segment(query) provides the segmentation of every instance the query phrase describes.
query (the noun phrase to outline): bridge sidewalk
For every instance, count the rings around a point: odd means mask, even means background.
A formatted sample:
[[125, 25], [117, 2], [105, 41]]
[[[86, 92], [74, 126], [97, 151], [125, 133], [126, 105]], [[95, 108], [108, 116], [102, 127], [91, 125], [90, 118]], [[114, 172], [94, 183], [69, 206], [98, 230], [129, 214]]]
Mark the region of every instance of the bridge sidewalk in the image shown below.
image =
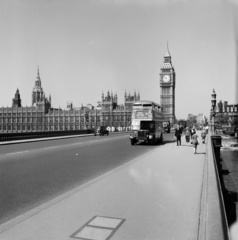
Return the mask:
[[[155, 150], [131, 161], [55, 199], [8, 222], [0, 225], [0, 240], [10, 240], [14, 239], [21, 240], [43, 240], [89, 239], [102, 240], [110, 238], [116, 240], [126, 239], [130, 240], [139, 239], [147, 240], [154, 239], [173, 240], [197, 239], [199, 221], [200, 203], [204, 163], [205, 159], [206, 145], [202, 144], [198, 145], [198, 154], [193, 154], [193, 148], [185, 145], [177, 147], [174, 143], [169, 143], [159, 146], [155, 146]], [[132, 146], [132, 148], [137, 147], [144, 147], [142, 146]]]

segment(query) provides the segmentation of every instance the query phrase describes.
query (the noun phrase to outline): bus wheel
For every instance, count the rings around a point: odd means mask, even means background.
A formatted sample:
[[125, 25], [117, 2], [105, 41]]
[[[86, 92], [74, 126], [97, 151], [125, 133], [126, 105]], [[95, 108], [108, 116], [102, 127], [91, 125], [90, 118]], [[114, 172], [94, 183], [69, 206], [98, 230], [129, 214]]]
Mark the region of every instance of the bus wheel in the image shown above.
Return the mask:
[[133, 139], [131, 139], [131, 145], [135, 145], [135, 140]]

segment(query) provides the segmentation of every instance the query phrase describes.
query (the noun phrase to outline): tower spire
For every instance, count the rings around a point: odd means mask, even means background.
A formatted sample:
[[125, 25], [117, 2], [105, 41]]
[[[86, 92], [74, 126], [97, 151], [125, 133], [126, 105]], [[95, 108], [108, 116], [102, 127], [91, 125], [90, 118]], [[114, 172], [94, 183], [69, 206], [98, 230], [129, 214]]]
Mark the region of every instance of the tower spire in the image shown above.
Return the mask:
[[39, 68], [39, 66], [38, 64], [37, 71], [37, 79], [41, 80], [40, 79]]
[[170, 57], [169, 47], [168, 43], [168, 39], [167, 41], [167, 52], [165, 53], [165, 57]]

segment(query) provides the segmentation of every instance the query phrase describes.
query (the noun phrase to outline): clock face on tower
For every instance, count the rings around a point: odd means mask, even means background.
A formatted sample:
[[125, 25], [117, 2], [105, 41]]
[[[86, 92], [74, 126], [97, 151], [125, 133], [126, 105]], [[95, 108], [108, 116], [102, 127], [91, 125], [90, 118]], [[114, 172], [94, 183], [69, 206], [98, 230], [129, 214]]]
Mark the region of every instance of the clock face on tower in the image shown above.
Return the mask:
[[165, 75], [163, 78], [163, 82], [169, 82], [170, 80], [170, 76], [169, 75]]

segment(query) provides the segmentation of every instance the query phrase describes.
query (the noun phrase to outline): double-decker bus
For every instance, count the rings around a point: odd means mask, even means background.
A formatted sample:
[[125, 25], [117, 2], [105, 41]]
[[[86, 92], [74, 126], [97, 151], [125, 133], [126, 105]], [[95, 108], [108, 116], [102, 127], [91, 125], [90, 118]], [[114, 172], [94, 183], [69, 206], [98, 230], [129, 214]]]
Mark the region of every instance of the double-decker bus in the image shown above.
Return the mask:
[[130, 137], [131, 145], [134, 145], [139, 142], [153, 143], [158, 142], [162, 143], [163, 141], [163, 135], [164, 131], [163, 126], [163, 120], [164, 122], [162, 107], [158, 104], [152, 101], [138, 101], [133, 104], [132, 117], [131, 122], [132, 120], [132, 130], [130, 134]]

